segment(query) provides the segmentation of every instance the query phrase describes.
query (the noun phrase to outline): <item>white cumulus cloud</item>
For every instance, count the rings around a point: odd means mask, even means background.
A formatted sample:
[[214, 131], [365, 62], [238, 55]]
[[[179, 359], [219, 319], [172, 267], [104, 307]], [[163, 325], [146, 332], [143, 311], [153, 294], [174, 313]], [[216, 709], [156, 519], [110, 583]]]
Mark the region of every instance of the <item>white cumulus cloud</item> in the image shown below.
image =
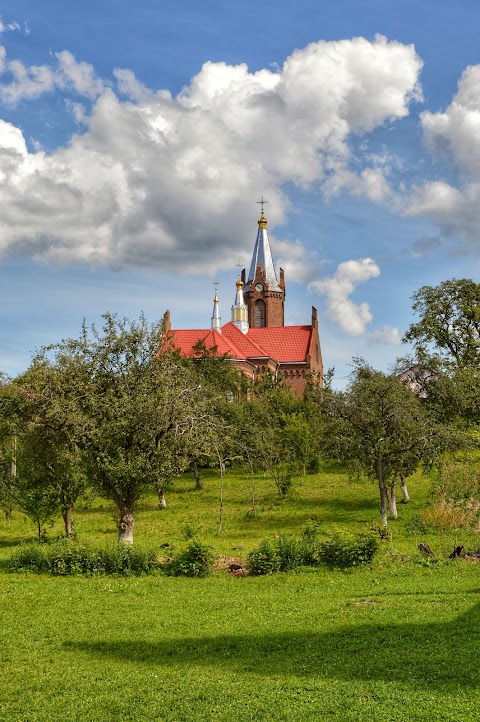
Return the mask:
[[[66, 92], [72, 92], [94, 100], [104, 89], [104, 82], [96, 76], [93, 66], [84, 62], [77, 62], [74, 56], [68, 51], [63, 51], [54, 55], [56, 62], [49, 65], [31, 66], [25, 66], [19, 59], [7, 60], [5, 47], [0, 46], [0, 99], [8, 105], [15, 105], [22, 101], [35, 99], [46, 93], [51, 93], [57, 89]], [[7, 76], [6, 82], [3, 76]]]
[[402, 337], [398, 329], [387, 324], [373, 331], [368, 334], [368, 339], [371, 343], [376, 344], [397, 345], [401, 343]]
[[[385, 123], [408, 115], [409, 102], [422, 97], [417, 80], [422, 64], [413, 47], [379, 36], [372, 42], [363, 38], [311, 44], [288, 57], [281, 69], [264, 69], [251, 73], [246, 65], [207, 62], [176, 98], [165, 89], [146, 89], [128, 69], [114, 69], [116, 84], [97, 77], [94, 68], [66, 51], [54, 55], [51, 64], [28, 68], [18, 61], [0, 57], [0, 99], [10, 104], [51, 92], [63, 93], [68, 107], [82, 126], [66, 146], [48, 154], [28, 151], [20, 131], [0, 121], [0, 250], [22, 253], [43, 259], [115, 265], [159, 265], [195, 272], [234, 264], [243, 250], [251, 248], [251, 211], [260, 187], [270, 202], [268, 209], [269, 229], [283, 220], [288, 201], [282, 190], [289, 181], [305, 187], [314, 182], [339, 184], [379, 201], [390, 193], [384, 173], [384, 162], [355, 174], [348, 170], [352, 152], [349, 141], [353, 134], [364, 134]], [[279, 251], [297, 278], [310, 278], [312, 261], [299, 246]], [[362, 327], [368, 322], [369, 308], [362, 306], [355, 312]]]
[[332, 277], [320, 279], [311, 283], [309, 288], [321, 295], [326, 296], [327, 302], [326, 312], [328, 317], [349, 335], [358, 336], [364, 333], [367, 326], [373, 319], [368, 303], [364, 302], [357, 304], [349, 298], [354, 292], [359, 284], [380, 275], [380, 270], [377, 264], [370, 258], [350, 260], [340, 264]]
[[425, 111], [420, 115], [426, 144], [435, 159], [450, 162], [458, 174], [458, 183], [441, 180], [432, 180], [413, 190], [410, 196], [407, 210], [409, 214], [426, 216], [438, 224], [443, 234], [460, 244], [460, 250], [465, 252], [472, 251], [477, 255], [480, 251], [480, 216], [478, 212], [480, 200], [480, 65], [467, 67], [460, 78], [457, 91], [450, 105], [442, 112]]

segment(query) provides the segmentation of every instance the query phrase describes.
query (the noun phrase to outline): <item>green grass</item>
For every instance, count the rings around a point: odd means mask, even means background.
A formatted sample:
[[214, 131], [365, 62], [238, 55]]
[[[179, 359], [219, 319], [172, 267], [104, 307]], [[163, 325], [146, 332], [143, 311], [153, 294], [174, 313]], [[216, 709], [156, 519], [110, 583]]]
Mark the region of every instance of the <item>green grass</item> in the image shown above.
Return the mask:
[[[309, 720], [348, 722], [421, 721], [478, 722], [480, 705], [480, 596], [480, 565], [458, 560], [422, 564], [416, 550], [417, 541], [426, 541], [444, 557], [455, 542], [478, 547], [478, 535], [468, 531], [412, 537], [405, 532], [406, 523], [426, 505], [430, 489], [430, 479], [418, 476], [411, 484], [412, 503], [400, 508], [400, 520], [391, 524], [392, 536], [373, 566], [348, 572], [315, 570], [256, 578], [235, 578], [219, 571], [207, 579], [170, 578], [160, 575], [136, 578], [97, 577], [92, 578], [0, 573], [0, 665], [0, 718], [1, 722], [180, 721]], [[378, 521], [377, 489], [367, 482], [349, 483], [340, 471], [333, 470], [297, 481], [288, 500], [279, 500], [270, 479], [257, 478], [258, 517], [249, 517], [249, 477], [231, 473], [225, 481], [224, 533], [218, 537], [218, 475], [208, 472], [203, 492], [190, 491], [194, 482], [186, 477], [167, 493], [167, 510], [157, 511], [154, 497], [146, 499], [137, 517], [135, 536], [139, 544], [182, 546], [186, 522], [220, 554], [244, 555], [264, 537], [276, 533], [299, 533], [312, 518], [325, 534], [335, 529], [361, 531]], [[105, 501], [96, 500], [91, 508], [76, 511], [76, 529], [81, 540], [104, 544], [115, 539], [115, 524]], [[34, 538], [34, 526], [17, 513], [10, 526], [0, 524], [0, 554], [5, 563], [20, 541]], [[391, 554], [394, 548], [415, 561]], [[62, 531], [59, 522], [51, 531], [52, 536]]]
[[480, 698], [478, 674], [480, 606], [478, 574], [461, 561], [444, 567], [411, 569], [397, 563], [388, 573], [365, 569], [348, 574], [325, 572], [280, 575], [268, 578], [234, 578], [218, 574], [204, 581], [161, 577], [93, 579], [3, 576], [0, 596], [3, 621], [1, 631], [2, 685], [0, 720], [32, 722], [106, 720], [340, 720], [415, 720], [477, 721]]

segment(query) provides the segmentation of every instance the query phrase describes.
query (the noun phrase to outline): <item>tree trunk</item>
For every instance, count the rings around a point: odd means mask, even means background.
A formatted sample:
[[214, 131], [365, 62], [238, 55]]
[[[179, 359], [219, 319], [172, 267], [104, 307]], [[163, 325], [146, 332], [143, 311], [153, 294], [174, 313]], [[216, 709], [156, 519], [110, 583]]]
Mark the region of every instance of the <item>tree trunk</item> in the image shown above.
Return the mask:
[[124, 502], [120, 510], [120, 520], [118, 534], [118, 544], [133, 544], [133, 530], [134, 524], [133, 505], [126, 502]]
[[219, 464], [220, 472], [220, 488], [219, 511], [219, 526], [217, 534], [220, 535], [223, 529], [223, 493], [225, 470], [225, 461], [218, 455]]
[[383, 467], [381, 457], [377, 457], [376, 463], [376, 467], [377, 477], [380, 495], [380, 525], [386, 528], [387, 524], [387, 518], [388, 498], [387, 491], [384, 484], [383, 477]]
[[191, 463], [191, 466], [193, 473], [195, 481], [195, 490], [201, 490], [202, 486], [199, 473], [198, 468], [197, 462], [194, 459]]
[[401, 479], [401, 483], [402, 499], [402, 503], [407, 503], [411, 500], [410, 499], [406, 483], [404, 478], [402, 476]]
[[166, 508], [166, 502], [164, 494], [162, 489], [160, 488], [158, 489], [157, 490], [157, 494], [159, 502], [159, 508], [160, 510]]
[[391, 483], [388, 492], [388, 502], [391, 519], [397, 519], [398, 515], [396, 501], [396, 480], [394, 479]]
[[65, 534], [68, 539], [71, 539], [73, 536], [73, 517], [74, 503], [62, 508], [62, 517], [64, 522]]

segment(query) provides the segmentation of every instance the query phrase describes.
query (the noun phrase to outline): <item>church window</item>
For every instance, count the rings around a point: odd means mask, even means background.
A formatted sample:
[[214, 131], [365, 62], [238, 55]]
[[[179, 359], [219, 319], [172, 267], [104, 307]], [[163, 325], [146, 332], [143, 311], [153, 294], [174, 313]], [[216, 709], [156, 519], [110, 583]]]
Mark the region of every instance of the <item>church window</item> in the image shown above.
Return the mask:
[[265, 315], [266, 317], [265, 308], [265, 302], [260, 299], [255, 302], [255, 328], [265, 327]]

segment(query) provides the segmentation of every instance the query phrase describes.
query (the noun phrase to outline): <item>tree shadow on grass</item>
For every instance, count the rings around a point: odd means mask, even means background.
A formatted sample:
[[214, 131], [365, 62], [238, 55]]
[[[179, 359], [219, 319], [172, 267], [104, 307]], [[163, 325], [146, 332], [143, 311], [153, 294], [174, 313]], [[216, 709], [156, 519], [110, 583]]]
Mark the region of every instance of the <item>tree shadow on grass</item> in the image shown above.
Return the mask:
[[478, 661], [480, 656], [480, 603], [449, 623], [387, 625], [363, 624], [344, 627], [329, 633], [288, 632], [275, 634], [225, 635], [153, 642], [128, 639], [118, 641], [66, 642], [64, 647], [76, 654], [80, 651], [99, 657], [137, 664], [219, 667], [240, 673], [273, 676], [293, 675], [352, 680], [390, 681], [417, 686], [428, 686], [443, 690], [461, 687], [473, 688], [480, 685]]
[[13, 537], [6, 539], [0, 539], [0, 549], [2, 548], [19, 547], [23, 542], [27, 542], [36, 541], [36, 537], [27, 538], [23, 537]]

